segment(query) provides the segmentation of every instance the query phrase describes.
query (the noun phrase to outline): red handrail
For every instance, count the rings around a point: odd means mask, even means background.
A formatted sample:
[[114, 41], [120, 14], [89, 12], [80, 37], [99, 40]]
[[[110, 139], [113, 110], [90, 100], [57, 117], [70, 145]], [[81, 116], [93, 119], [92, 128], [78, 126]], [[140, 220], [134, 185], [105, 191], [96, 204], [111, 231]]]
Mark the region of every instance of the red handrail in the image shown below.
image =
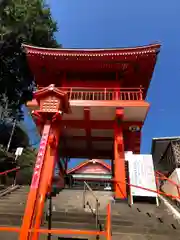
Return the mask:
[[[158, 171], [154, 172], [156, 173], [156, 179], [157, 185], [159, 188], [158, 183], [158, 181], [159, 179], [168, 181], [170, 183], [176, 187], [177, 188], [178, 196], [179, 197], [176, 196], [177, 199], [178, 197], [180, 200], [180, 185], [175, 182], [172, 180], [168, 178], [162, 173]], [[174, 196], [173, 199], [175, 198]]]
[[[160, 177], [162, 180], [166, 180], [174, 185], [176, 185], [177, 187], [180, 187], [180, 185], [176, 183], [177, 183], [170, 179], [163, 174], [161, 172], [157, 171], [155, 172], [158, 178], [160, 176]], [[158, 175], [160, 175], [158, 176]]]
[[[59, 87], [57, 88], [64, 91], [67, 93], [69, 100], [91, 100], [95, 101], [97, 100], [102, 101], [106, 100], [110, 101], [112, 100], [131, 101], [129, 100], [135, 101], [133, 100], [139, 101], [143, 100], [143, 88], [139, 87], [140, 88], [103, 88], [89, 87], [85, 88], [79, 87]], [[37, 88], [40, 89], [42, 89], [42, 87]]]
[[5, 171], [0, 173], [0, 176], [8, 174], [8, 173], [20, 170], [20, 167], [18, 167], [8, 170]]
[[[106, 231], [96, 231], [82, 230], [64, 229], [50, 229], [52, 230], [44, 229], [29, 229], [30, 232], [49, 233], [56, 234], [73, 234], [92, 235], [102, 235], [106, 236], [107, 240], [111, 240], [112, 233], [111, 232], [111, 209], [110, 202], [107, 207], [107, 214]], [[153, 192], [174, 198], [180, 198], [180, 195], [179, 197], [171, 195], [172, 194], [167, 194], [161, 191], [158, 191], [143, 187], [128, 183], [129, 182], [124, 182], [118, 181], [118, 182], [113, 179], [110, 181], [113, 182], [119, 186], [117, 187], [120, 187], [119, 184], [125, 184], [130, 186], [148, 191]], [[5, 226], [1, 227], [0, 226], [0, 231], [5, 231], [18, 232], [22, 229], [18, 228], [11, 227]], [[161, 175], [164, 179], [168, 180], [170, 180], [161, 173], [157, 172], [155, 173]], [[9, 170], [4, 172], [3, 174], [14, 170], [19, 170], [19, 168], [14, 168], [16, 169]], [[169, 181], [178, 186], [179, 187], [176, 183], [171, 180]]]
[[168, 197], [180, 199], [180, 196], [177, 197], [177, 196], [170, 194], [165, 193], [161, 191], [158, 191], [151, 189], [140, 186], [139, 186], [132, 184], [127, 183], [129, 182], [124, 182], [118, 181], [118, 182], [114, 180], [110, 180], [113, 182], [119, 186], [117, 187], [121, 187], [119, 185], [121, 184], [125, 184], [130, 186], [133, 187], [141, 189], [147, 191], [157, 193], [157, 194], [161, 194], [165, 196], [169, 196]]
[[[68, 89], [83, 90], [113, 90], [122, 91], [120, 90], [127, 91], [132, 90], [136, 91], [142, 89], [140, 90], [144, 90], [144, 89], [143, 87], [129, 88], [124, 88], [110, 87], [112, 88], [108, 87], [107, 88], [93, 87], [56, 87], [59, 89]], [[45, 88], [46, 87], [37, 87], [38, 90]]]
[[[50, 230], [48, 229], [44, 229], [40, 228], [42, 229], [29, 229], [29, 232], [36, 232], [44, 234], [49, 234], [47, 233], [56, 234], [65, 234], [69, 235], [73, 234], [84, 235], [93, 235], [98, 236], [96, 235], [103, 236], [107, 235], [106, 231], [87, 230], [83, 230], [79, 229], [80, 230], [72, 229], [58, 229], [54, 228]], [[4, 226], [0, 226], [0, 233], [1, 231], [6, 232], [20, 232], [21, 230], [22, 229], [18, 227]]]
[[107, 240], [111, 240], [111, 234], [112, 236], [111, 231], [111, 207], [110, 203], [108, 203], [107, 208], [107, 220], [106, 225], [107, 223], [106, 228], [106, 232]]

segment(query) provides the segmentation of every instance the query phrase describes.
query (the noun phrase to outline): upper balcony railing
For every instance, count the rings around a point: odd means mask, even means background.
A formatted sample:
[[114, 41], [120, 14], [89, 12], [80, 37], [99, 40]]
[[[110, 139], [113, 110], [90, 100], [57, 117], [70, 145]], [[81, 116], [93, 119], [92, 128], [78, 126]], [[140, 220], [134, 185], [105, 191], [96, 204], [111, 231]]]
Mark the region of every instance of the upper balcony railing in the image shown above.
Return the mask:
[[103, 100], [108, 101], [114, 100], [117, 101], [139, 101], [143, 100], [143, 88], [119, 88], [121, 89], [115, 88], [91, 88], [67, 87], [58, 88], [68, 93], [69, 100], [91, 100], [96, 101], [94, 100], [105, 101]]

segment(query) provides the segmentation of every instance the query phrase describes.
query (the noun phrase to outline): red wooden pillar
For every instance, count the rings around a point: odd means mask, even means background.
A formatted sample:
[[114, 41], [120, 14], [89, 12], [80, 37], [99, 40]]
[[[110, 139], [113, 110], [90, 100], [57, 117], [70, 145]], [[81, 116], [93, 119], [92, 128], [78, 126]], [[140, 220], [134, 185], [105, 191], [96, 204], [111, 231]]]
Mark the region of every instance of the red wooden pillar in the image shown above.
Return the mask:
[[126, 187], [126, 183], [125, 185], [126, 179], [125, 164], [124, 145], [123, 133], [122, 122], [124, 113], [123, 109], [117, 109], [116, 112], [115, 130], [114, 139], [114, 173], [115, 187], [114, 185], [115, 193], [115, 198], [118, 199], [125, 199], [127, 198]]
[[136, 132], [133, 132], [129, 130], [128, 135], [127, 133], [128, 137], [128, 149], [127, 147], [128, 151], [130, 151], [134, 152], [135, 150], [135, 146], [136, 136]]

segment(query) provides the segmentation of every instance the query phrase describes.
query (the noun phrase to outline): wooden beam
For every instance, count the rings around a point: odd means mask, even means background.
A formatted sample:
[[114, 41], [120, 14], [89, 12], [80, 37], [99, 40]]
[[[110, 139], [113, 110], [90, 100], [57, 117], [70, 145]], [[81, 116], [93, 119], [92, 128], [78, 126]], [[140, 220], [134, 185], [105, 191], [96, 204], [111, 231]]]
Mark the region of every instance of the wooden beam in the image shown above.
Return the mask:
[[[102, 121], [98, 120], [92, 120], [90, 121], [91, 129], [105, 129], [103, 130], [110, 129], [114, 130], [114, 120], [106, 120]], [[84, 120], [63, 120], [61, 121], [62, 127], [65, 126], [68, 128], [79, 129], [86, 129], [87, 125], [86, 121]], [[133, 125], [136, 125], [140, 127], [140, 129], [143, 125], [143, 122], [123, 122], [122, 124], [123, 130], [129, 130], [129, 127]]]
[[91, 155], [92, 158], [101, 159], [113, 159], [113, 151], [101, 150], [91, 150], [91, 154], [90, 152], [89, 150], [85, 149], [80, 149], [66, 148], [68, 149], [63, 149], [63, 151], [61, 151], [60, 156], [67, 156], [71, 158], [86, 158], [88, 159], [90, 155]]
[[[110, 137], [96, 136], [98, 137], [92, 136], [90, 138], [91, 141], [114, 141], [114, 136]], [[68, 141], [69, 140], [75, 140], [73, 141], [77, 140], [84, 141], [82, 140], [87, 141], [87, 136], [66, 136], [68, 137], [64, 136], [60, 138], [65, 139]]]
[[[90, 113], [90, 109], [89, 107], [85, 107], [84, 110], [84, 120], [86, 124], [85, 127], [86, 134], [87, 148], [88, 149], [90, 154], [91, 154], [92, 149], [91, 133], [91, 128]], [[91, 159], [91, 155], [89, 156]]]

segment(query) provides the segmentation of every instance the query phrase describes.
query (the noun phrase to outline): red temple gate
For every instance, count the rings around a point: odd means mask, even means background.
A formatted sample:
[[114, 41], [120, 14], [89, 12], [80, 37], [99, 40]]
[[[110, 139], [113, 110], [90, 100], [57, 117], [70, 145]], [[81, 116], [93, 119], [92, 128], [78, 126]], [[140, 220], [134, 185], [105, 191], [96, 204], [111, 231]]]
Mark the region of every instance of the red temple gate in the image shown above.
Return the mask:
[[[141, 130], [149, 108], [149, 103], [145, 101], [148, 88], [152, 75], [160, 47], [159, 43], [147, 46], [134, 48], [114, 49], [77, 50], [71, 49], [49, 49], [36, 47], [25, 45], [30, 66], [34, 74], [38, 89], [34, 96], [33, 101], [28, 103], [28, 107], [33, 111], [33, 116], [38, 128], [42, 135], [42, 139], [39, 153], [36, 164], [23, 222], [21, 235], [20, 239], [25, 240], [31, 235], [33, 240], [38, 238], [37, 232], [32, 235], [27, 230], [32, 227], [39, 228], [46, 194], [50, 190], [56, 157], [69, 158], [88, 158], [111, 159], [113, 162], [115, 189], [114, 195], [116, 199], [126, 199], [127, 197], [125, 181], [126, 177], [124, 151], [131, 151], [135, 153], [140, 153]], [[120, 183], [120, 187], [117, 187], [116, 181]]]

